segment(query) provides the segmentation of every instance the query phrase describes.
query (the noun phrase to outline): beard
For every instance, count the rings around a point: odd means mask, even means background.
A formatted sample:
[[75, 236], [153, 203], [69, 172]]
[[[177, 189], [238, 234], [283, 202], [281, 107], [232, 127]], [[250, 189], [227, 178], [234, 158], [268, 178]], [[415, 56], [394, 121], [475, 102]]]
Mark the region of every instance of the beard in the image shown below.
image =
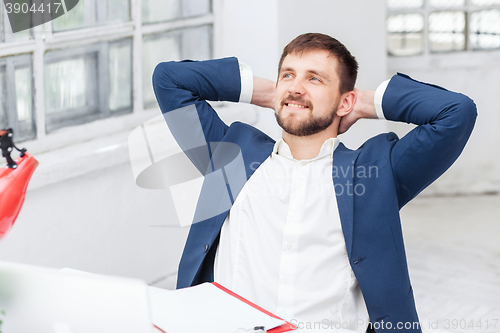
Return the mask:
[[[328, 128], [334, 121], [338, 104], [333, 108], [331, 113], [324, 117], [317, 117], [312, 114], [313, 106], [309, 101], [293, 96], [289, 96], [281, 100], [281, 109], [274, 113], [279, 126], [286, 132], [295, 136], [308, 136], [316, 134]], [[282, 111], [286, 103], [291, 101], [296, 101], [307, 106], [303, 111], [309, 113], [306, 119], [294, 124], [293, 115], [287, 118], [283, 116]]]

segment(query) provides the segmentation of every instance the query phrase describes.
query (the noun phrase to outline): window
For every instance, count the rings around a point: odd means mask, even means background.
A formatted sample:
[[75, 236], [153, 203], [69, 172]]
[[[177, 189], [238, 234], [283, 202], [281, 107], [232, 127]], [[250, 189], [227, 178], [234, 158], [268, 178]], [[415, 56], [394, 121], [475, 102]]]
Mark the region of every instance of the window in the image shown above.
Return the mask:
[[[156, 65], [163, 61], [174, 61], [183, 59], [200, 60], [211, 58], [212, 33], [211, 24], [202, 24], [207, 20], [198, 20], [211, 13], [211, 0], [142, 0], [142, 20], [153, 32], [144, 35], [142, 51], [143, 93], [143, 104], [144, 108], [156, 107], [157, 105], [151, 81], [152, 74]], [[154, 24], [160, 24], [164, 22], [181, 23], [180, 27], [167, 31], [155, 31]], [[187, 24], [190, 18], [194, 24]]]
[[12, 57], [0, 58], [0, 128], [13, 128], [16, 133], [16, 140], [25, 140], [35, 138], [35, 129], [33, 99], [33, 89], [31, 59], [30, 55], [21, 55]]
[[145, 108], [156, 105], [156, 101], [152, 87], [151, 80], [151, 75], [156, 65], [163, 61], [169, 61], [185, 59], [200, 60], [211, 58], [211, 26], [207, 25], [199, 27], [184, 29], [165, 33], [151, 34], [144, 38], [143, 45], [143, 82], [148, 83], [143, 85], [143, 99]]
[[7, 15], [3, 1], [1, 2], [0, 9], [0, 43], [21, 42], [28, 41], [32, 38], [30, 30], [26, 30], [16, 33], [12, 33], [12, 28], [11, 28], [9, 19]]
[[151, 78], [154, 68], [159, 62], [186, 58], [199, 60], [212, 58], [212, 30], [213, 20], [211, 0], [143, 0], [138, 2], [127, 0], [80, 0], [74, 8], [68, 8], [73, 2], [62, 0], [62, 5], [67, 13], [43, 25], [13, 34], [4, 6], [0, 5], [0, 127], [14, 127], [17, 141], [41, 139], [63, 128], [110, 117], [133, 113], [138, 115], [145, 109], [158, 108], [151, 84]]
[[132, 71], [122, 69], [132, 68], [132, 46], [131, 39], [127, 39], [109, 44], [108, 56], [109, 76], [109, 82], [108, 105], [110, 112], [116, 113], [126, 111], [132, 107]]
[[45, 91], [45, 109], [47, 133], [65, 126], [91, 121], [114, 114], [130, 112], [132, 107], [132, 82], [131, 39], [124, 39], [109, 43], [105, 42], [59, 51], [53, 51], [45, 53], [45, 75], [44, 79]]
[[142, 19], [144, 23], [150, 23], [175, 20], [178, 19], [199, 16], [209, 14], [211, 10], [209, 0], [191, 0], [187, 1], [175, 0], [142, 0]]
[[7, 116], [5, 112], [6, 107], [5, 109], [4, 103], [6, 99], [5, 96], [6, 96], [5, 89], [5, 82], [4, 84], [5, 78], [5, 66], [0, 66], [0, 118], [0, 129], [3, 129], [8, 127], [8, 121]]
[[491, 10], [484, 10], [473, 12], [471, 15], [470, 24], [471, 30], [470, 41], [473, 49], [495, 49], [500, 48], [500, 9], [493, 9]]
[[387, 29], [389, 33], [388, 41], [389, 54], [398, 56], [419, 54], [421, 54], [424, 46], [424, 20], [422, 15], [417, 13], [411, 13], [409, 14], [399, 14], [390, 16], [387, 20]]
[[429, 46], [430, 50], [435, 52], [458, 51], [466, 50], [465, 37], [466, 33], [465, 28], [465, 12], [457, 11], [445, 11], [443, 12], [434, 12], [428, 15], [428, 32]]
[[76, 29], [95, 26], [115, 22], [126, 21], [130, 21], [130, 5], [129, 0], [79, 0], [78, 4], [71, 10], [68, 13], [53, 21], [52, 26], [53, 31], [56, 32]]
[[492, 50], [500, 48], [500, 0], [387, 0], [388, 14], [386, 25], [388, 37], [388, 54], [394, 56], [406, 56], [433, 53], [452, 52], [472, 50]]

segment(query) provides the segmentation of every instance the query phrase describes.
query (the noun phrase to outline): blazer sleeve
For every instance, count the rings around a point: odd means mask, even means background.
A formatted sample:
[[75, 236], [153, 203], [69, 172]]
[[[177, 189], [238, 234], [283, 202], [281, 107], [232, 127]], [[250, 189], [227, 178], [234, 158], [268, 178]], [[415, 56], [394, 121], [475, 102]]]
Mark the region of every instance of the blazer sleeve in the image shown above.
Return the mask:
[[226, 133], [228, 126], [220, 119], [215, 111], [206, 101], [225, 101], [238, 102], [241, 90], [241, 81], [238, 60], [234, 57], [229, 58], [201, 61], [194, 61], [188, 60], [177, 62], [163, 62], [157, 65], [154, 71], [152, 81], [155, 94], [161, 110], [164, 115], [172, 111], [189, 106], [195, 105], [198, 116], [206, 142], [219, 142]]
[[473, 101], [465, 95], [449, 91], [439, 86], [428, 84], [414, 80], [408, 76], [399, 73], [390, 80], [382, 100], [382, 106], [386, 119], [390, 120], [410, 123], [418, 125], [406, 135], [396, 142], [391, 152], [391, 162], [397, 186], [399, 206], [402, 207], [447, 170], [451, 166], [461, 153], [473, 129], [477, 114], [476, 107]]
[[230, 58], [202, 61], [162, 62], [156, 66], [152, 79], [154, 91], [159, 105], [168, 126], [177, 143], [190, 160], [203, 175], [214, 171], [214, 167], [211, 161], [213, 148], [222, 140], [229, 127], [221, 120], [213, 108], [205, 100], [238, 102], [241, 91], [241, 80], [238, 59]]

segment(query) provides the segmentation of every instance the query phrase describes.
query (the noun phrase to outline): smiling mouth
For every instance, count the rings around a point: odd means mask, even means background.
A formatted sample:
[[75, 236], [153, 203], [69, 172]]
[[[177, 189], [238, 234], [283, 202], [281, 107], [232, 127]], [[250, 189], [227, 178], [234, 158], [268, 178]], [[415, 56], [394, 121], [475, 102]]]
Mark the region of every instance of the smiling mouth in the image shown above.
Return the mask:
[[307, 106], [302, 105], [298, 104], [290, 103], [285, 103], [286, 106], [296, 108], [310, 108]]

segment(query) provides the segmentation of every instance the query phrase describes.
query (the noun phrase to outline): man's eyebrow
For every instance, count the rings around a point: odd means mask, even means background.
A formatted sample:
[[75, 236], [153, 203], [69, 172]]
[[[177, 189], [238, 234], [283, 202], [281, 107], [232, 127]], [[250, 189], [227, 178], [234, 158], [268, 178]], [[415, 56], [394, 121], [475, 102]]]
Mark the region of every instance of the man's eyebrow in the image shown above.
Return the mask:
[[287, 67], [283, 68], [283, 66], [280, 70], [280, 74], [282, 72], [294, 72], [294, 69], [290, 67]]
[[[308, 70], [307, 71], [307, 72], [319, 76], [327, 81], [331, 81], [330, 78], [326, 72], [318, 70], [312, 69]], [[280, 71], [280, 75], [283, 72], [295, 72], [295, 70], [293, 68], [289, 67], [282, 67]]]
[[308, 70], [308, 72], [319, 76], [328, 81], [330, 81], [330, 78], [326, 72], [322, 71], [312, 70]]

